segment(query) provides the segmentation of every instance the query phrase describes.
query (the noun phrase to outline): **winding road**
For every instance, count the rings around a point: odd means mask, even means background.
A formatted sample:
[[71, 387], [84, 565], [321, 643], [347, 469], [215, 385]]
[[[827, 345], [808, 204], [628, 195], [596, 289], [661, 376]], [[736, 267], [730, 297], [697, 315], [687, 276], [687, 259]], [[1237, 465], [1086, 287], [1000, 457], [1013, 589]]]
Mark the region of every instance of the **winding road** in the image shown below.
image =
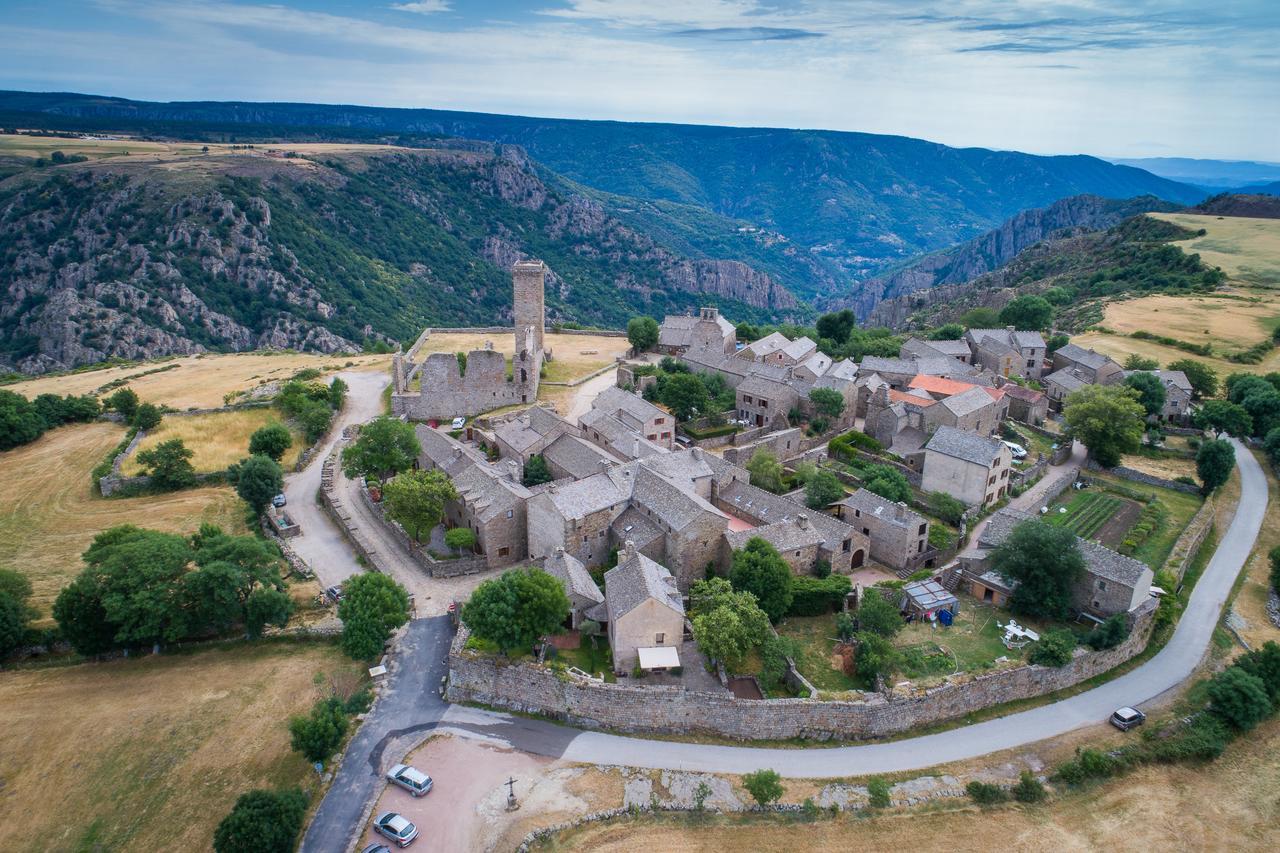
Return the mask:
[[[701, 744], [611, 735], [445, 703], [435, 693], [451, 635], [444, 617], [413, 621], [397, 655], [389, 689], [352, 741], [336, 779], [306, 834], [303, 851], [346, 851], [380, 783], [379, 771], [437, 728], [485, 736], [524, 751], [579, 762], [689, 771], [744, 773], [767, 767], [791, 778], [828, 778], [916, 770], [1023, 746], [1104, 721], [1115, 708], [1154, 700], [1183, 683], [1201, 663], [1232, 586], [1251, 552], [1265, 514], [1268, 497], [1266, 479], [1251, 452], [1233, 440], [1241, 476], [1241, 499], [1235, 516], [1196, 587], [1172, 637], [1158, 654], [1133, 670], [1091, 690], [1034, 709], [930, 735], [889, 742], [852, 746], [785, 749]], [[389, 751], [388, 743], [412, 734]]]

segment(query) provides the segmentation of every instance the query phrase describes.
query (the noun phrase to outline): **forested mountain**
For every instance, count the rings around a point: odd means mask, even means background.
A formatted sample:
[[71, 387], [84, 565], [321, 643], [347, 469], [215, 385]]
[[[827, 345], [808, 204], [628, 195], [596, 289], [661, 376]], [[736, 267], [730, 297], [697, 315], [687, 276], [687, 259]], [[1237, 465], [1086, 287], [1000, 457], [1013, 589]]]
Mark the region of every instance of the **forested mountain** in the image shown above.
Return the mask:
[[[425, 324], [491, 325], [511, 321], [510, 265], [520, 257], [541, 257], [553, 271], [547, 291], [548, 319], [620, 326], [636, 311], [660, 316], [712, 301], [739, 319], [802, 319], [808, 312], [771, 274], [739, 261], [687, 254], [624, 223], [605, 201], [575, 192], [570, 184], [535, 167], [518, 147], [473, 144], [419, 149], [360, 146], [297, 146], [297, 150], [198, 149], [96, 159], [21, 167], [0, 186], [0, 363], [29, 372], [69, 367], [113, 357], [135, 358], [209, 350], [241, 350], [269, 346], [335, 351], [385, 339], [411, 340]], [[710, 232], [738, 236], [731, 224], [708, 222]], [[785, 269], [794, 262], [779, 254], [774, 265]], [[648, 211], [646, 218], [661, 223], [662, 211]]]
[[1084, 192], [1117, 199], [1148, 195], [1181, 203], [1195, 203], [1204, 192], [1141, 170], [1086, 156], [1040, 156], [982, 149], [959, 149], [912, 138], [845, 132], [545, 119], [421, 109], [394, 109], [336, 105], [226, 102], [154, 103], [85, 95], [0, 92], [0, 110], [125, 122], [203, 123], [208, 128], [256, 125], [345, 128], [362, 133], [440, 135], [518, 144], [549, 169], [596, 190], [657, 202], [670, 202], [745, 221], [793, 244], [794, 253], [815, 257], [823, 273], [791, 286], [802, 299], [855, 288], [857, 281], [896, 261], [972, 238], [1020, 211]]

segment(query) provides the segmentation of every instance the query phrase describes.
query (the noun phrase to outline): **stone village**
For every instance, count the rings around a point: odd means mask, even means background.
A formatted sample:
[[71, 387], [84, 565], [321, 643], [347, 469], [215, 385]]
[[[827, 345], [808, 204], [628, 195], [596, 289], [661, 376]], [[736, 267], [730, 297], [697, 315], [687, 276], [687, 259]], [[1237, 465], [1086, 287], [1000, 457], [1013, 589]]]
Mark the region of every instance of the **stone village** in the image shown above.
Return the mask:
[[[1119, 551], [1124, 531], [1075, 525], [1075, 499], [1084, 487], [1137, 494], [1140, 484], [1097, 480], [1056, 426], [1066, 394], [1084, 385], [1122, 382], [1126, 372], [1109, 358], [1071, 344], [1050, 352], [1042, 333], [1003, 328], [968, 329], [959, 340], [904, 340], [896, 357], [830, 358], [813, 339], [774, 332], [747, 342], [715, 307], [662, 320], [653, 349], [617, 359], [615, 380], [575, 419], [538, 400], [540, 377], [555, 357], [544, 326], [544, 264], [526, 260], [514, 265], [514, 328], [481, 331], [515, 336], [511, 361], [489, 343], [472, 353], [417, 355], [434, 330], [394, 357], [391, 412], [414, 423], [421, 450], [416, 468], [445, 472], [459, 496], [445, 507], [444, 526], [473, 532], [472, 553], [447, 560], [412, 546], [427, 574], [444, 577], [536, 566], [560, 581], [569, 603], [561, 632], [517, 659], [491, 653], [461, 624], [450, 652], [448, 698], [537, 713], [580, 724], [627, 731], [701, 732], [742, 739], [878, 736], [1060, 689], [1113, 668], [1144, 649], [1160, 594], [1151, 565]], [[856, 618], [868, 597], [880, 597], [901, 614], [915, 640], [904, 649], [917, 675], [904, 680], [856, 678], [856, 640], [845, 635], [820, 658], [789, 643], [780, 678], [762, 679], [759, 662], [719, 661], [699, 648], [690, 596], [710, 579], [730, 576], [737, 555], [752, 547], [777, 556], [821, 604], [804, 612], [819, 633], [834, 634], [840, 614]], [[1123, 622], [1123, 640], [1104, 649], [1077, 648], [1060, 668], [1026, 663], [1021, 648], [1040, 635], [1003, 610], [1017, 584], [992, 569], [992, 555], [1025, 521], [1068, 513], [1085, 569], [1070, 594], [1077, 627]], [[681, 372], [709, 379], [733, 404], [682, 421], [656, 398], [657, 383]], [[1157, 372], [1169, 393], [1161, 421], [1175, 430], [1189, 412], [1190, 385], [1180, 372]], [[1004, 644], [986, 658], [936, 665], [963, 629], [982, 634], [967, 641]], [[834, 477], [840, 492], [816, 503], [805, 480]], [[892, 499], [869, 487], [879, 471], [904, 487]], [[768, 464], [782, 476], [772, 483], [756, 469]], [[802, 617], [768, 629], [777, 636]], [[953, 511], [939, 513], [939, 494]]]

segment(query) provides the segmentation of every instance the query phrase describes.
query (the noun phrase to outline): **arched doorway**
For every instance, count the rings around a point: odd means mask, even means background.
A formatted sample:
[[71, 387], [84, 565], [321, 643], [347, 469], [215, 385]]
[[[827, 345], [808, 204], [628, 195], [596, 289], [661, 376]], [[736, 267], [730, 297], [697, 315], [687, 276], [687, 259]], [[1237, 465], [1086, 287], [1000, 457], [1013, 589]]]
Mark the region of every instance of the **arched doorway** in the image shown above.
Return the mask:
[[851, 560], [851, 568], [858, 568], [863, 566], [865, 561], [865, 554], [862, 549], [858, 549], [853, 552]]

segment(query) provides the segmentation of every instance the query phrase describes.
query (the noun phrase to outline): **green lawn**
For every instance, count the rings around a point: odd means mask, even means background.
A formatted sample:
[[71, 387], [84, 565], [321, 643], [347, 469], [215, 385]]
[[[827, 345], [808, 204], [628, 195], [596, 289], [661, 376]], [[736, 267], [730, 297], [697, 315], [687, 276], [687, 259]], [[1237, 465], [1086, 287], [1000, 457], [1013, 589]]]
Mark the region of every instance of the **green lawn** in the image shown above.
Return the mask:
[[616, 682], [611, 665], [611, 652], [607, 636], [600, 636], [596, 638], [596, 648], [593, 652], [588, 641], [576, 649], [559, 650], [556, 659], [567, 667], [575, 667], [594, 676], [603, 674], [606, 682]]
[[795, 641], [801, 649], [796, 661], [796, 665], [802, 675], [820, 691], [833, 693], [872, 688], [856, 676], [850, 677], [831, 665], [831, 657], [835, 641], [834, 614], [812, 617], [787, 617], [777, 627], [778, 633]]
[[1134, 499], [1145, 500], [1154, 496], [1156, 505], [1143, 511], [1154, 517], [1156, 524], [1151, 532], [1134, 545], [1131, 556], [1156, 570], [1162, 568], [1179, 536], [1203, 503], [1203, 498], [1198, 494], [1136, 484], [1099, 472], [1090, 472], [1089, 476], [1105, 484], [1107, 488]]
[[[961, 595], [959, 608], [952, 626], [946, 628], [927, 622], [908, 623], [894, 641], [902, 653], [903, 667], [899, 677], [916, 682], [936, 680], [956, 672], [979, 672], [995, 668], [997, 659], [1003, 656], [1017, 662], [1022, 658], [1022, 651], [1006, 649], [1001, 640], [1003, 632], [996, 622], [1005, 623], [1012, 617], [1007, 611]], [[1019, 618], [1018, 623], [1039, 631], [1044, 627]]]

